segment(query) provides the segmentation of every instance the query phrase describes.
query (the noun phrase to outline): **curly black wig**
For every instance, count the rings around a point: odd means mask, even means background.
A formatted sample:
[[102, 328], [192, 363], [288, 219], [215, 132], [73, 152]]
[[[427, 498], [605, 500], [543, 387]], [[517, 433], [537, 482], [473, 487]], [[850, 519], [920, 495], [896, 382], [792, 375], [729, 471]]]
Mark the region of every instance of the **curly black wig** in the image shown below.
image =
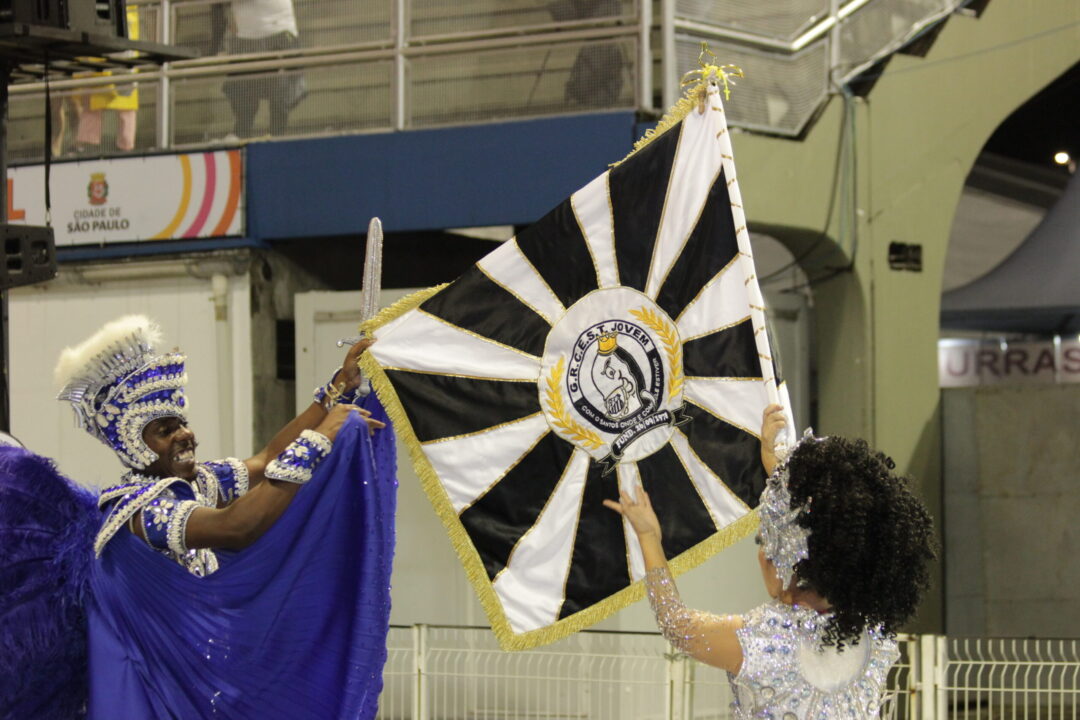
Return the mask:
[[871, 450], [865, 441], [831, 437], [799, 444], [788, 463], [792, 508], [803, 508], [796, 522], [810, 530], [808, 542], [809, 557], [794, 567], [801, 586], [813, 589], [831, 602], [833, 614], [824, 631], [824, 644], [843, 648], [845, 644], [856, 644], [866, 628], [880, 627], [891, 636], [914, 614], [920, 599], [929, 584], [929, 565], [937, 555], [931, 519], [922, 502], [911, 492], [908, 479], [892, 473], [895, 465], [889, 457]]

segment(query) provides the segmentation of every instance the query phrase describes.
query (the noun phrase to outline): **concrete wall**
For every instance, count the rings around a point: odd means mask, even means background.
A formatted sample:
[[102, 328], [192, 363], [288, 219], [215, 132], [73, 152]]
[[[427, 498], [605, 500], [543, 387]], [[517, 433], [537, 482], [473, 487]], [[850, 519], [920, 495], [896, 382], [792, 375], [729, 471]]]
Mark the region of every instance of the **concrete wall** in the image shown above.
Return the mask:
[[951, 635], [1075, 637], [1080, 624], [1080, 525], [1076, 522], [1080, 514], [1080, 447], [1074, 433], [1080, 425], [1080, 385], [1048, 385], [1044, 386], [963, 388], [943, 391], [946, 606], [946, 631]]

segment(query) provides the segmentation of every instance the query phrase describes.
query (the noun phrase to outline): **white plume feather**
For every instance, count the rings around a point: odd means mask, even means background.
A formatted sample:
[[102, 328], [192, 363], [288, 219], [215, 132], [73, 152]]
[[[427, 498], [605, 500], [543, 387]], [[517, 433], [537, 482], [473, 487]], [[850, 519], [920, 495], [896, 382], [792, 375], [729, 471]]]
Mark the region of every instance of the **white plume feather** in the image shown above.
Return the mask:
[[130, 347], [133, 339], [143, 344], [155, 347], [160, 344], [162, 334], [158, 324], [144, 315], [128, 315], [109, 322], [94, 334], [78, 345], [64, 349], [61, 354], [54, 372], [54, 378], [57, 388], [63, 388], [73, 381], [82, 377], [92, 366], [92, 361], [104, 352], [117, 346]]

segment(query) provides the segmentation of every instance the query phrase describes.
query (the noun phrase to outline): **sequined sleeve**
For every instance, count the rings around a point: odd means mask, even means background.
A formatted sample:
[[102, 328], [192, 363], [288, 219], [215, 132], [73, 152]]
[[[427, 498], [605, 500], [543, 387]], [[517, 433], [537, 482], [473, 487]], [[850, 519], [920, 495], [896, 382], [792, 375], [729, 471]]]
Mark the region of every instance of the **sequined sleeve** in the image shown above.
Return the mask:
[[232, 457], [204, 463], [202, 464], [215, 475], [218, 481], [218, 490], [222, 504], [228, 504], [248, 491], [249, 485], [249, 476], [247, 466], [240, 460]]
[[192, 512], [200, 506], [197, 502], [161, 496], [153, 500], [142, 509], [142, 520], [145, 540], [151, 547], [178, 557], [185, 555], [188, 550], [186, 544], [186, 526]]
[[687, 608], [680, 598], [673, 578], [667, 567], [650, 569], [644, 578], [650, 603], [662, 634], [676, 649], [699, 658], [709, 655], [712, 651], [713, 640], [712, 635], [718, 624], [722, 622], [724, 618], [709, 613]]

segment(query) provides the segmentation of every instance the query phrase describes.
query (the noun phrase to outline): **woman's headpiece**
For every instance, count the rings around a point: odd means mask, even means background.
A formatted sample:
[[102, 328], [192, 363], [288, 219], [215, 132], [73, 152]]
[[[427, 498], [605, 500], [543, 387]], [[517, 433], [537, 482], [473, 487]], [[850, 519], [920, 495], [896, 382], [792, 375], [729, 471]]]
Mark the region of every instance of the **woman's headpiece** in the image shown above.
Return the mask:
[[147, 423], [162, 417], [186, 417], [187, 404], [184, 389], [187, 379], [184, 368], [186, 356], [177, 352], [157, 355], [155, 348], [162, 338], [157, 324], [142, 315], [130, 315], [110, 322], [85, 341], [62, 352], [55, 373], [56, 384], [62, 387], [57, 399], [72, 403], [78, 425], [114, 450], [124, 465], [136, 469], [144, 469], [159, 457], [143, 440], [142, 433]]
[[788, 465], [790, 459], [801, 445], [807, 442], [818, 442], [811, 429], [807, 429], [800, 440], [781, 459], [771, 476], [767, 480], [759, 501], [760, 533], [764, 555], [773, 563], [784, 588], [788, 587], [794, 574], [794, 567], [809, 556], [808, 545], [809, 530], [796, 522], [800, 514], [810, 512], [809, 503], [803, 508], [792, 509]]

